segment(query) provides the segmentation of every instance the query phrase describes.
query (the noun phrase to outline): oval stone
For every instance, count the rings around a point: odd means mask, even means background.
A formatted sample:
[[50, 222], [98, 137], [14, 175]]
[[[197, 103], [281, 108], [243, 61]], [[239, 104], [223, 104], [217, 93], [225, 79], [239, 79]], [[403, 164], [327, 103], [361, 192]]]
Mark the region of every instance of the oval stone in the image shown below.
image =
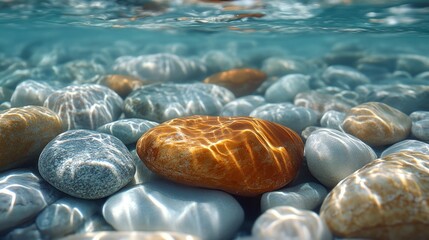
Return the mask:
[[249, 116], [250, 113], [256, 108], [266, 103], [264, 97], [256, 95], [250, 95], [244, 97], [238, 98], [230, 102], [223, 106], [222, 110], [221, 108], [220, 116]]
[[429, 185], [429, 155], [408, 151], [391, 154], [368, 164], [345, 179], [330, 192], [322, 205], [320, 212], [322, 217], [334, 234], [340, 237], [353, 238], [384, 239], [426, 239], [429, 234]]
[[67, 236], [61, 240], [113, 240], [117, 239], [126, 240], [137, 240], [135, 239], [144, 240], [200, 240], [200, 238], [192, 235], [175, 232], [153, 231], [148, 232], [138, 231], [101, 231], [97, 232], [87, 233], [83, 233]]
[[301, 74], [290, 74], [283, 77], [274, 83], [266, 90], [265, 95], [267, 102], [277, 103], [278, 102], [292, 102], [297, 94], [301, 92], [310, 91], [310, 76]]
[[285, 206], [281, 206], [270, 209], [263, 213], [255, 222], [252, 228], [252, 235], [257, 239], [288, 239], [311, 240], [332, 240], [332, 235], [325, 222], [315, 213], [311, 211], [297, 209], [293, 207]]
[[72, 85], [56, 91], [49, 96], [44, 103], [44, 105], [58, 114], [67, 126], [67, 130], [74, 129], [95, 129], [100, 126], [118, 119], [122, 112], [122, 107], [123, 101], [120, 96], [108, 88], [100, 85], [92, 84], [85, 85]]
[[283, 187], [295, 177], [303, 159], [303, 142], [297, 134], [288, 128], [265, 120], [247, 117], [227, 117], [194, 116], [185, 118], [177, 118], [159, 125], [153, 128], [140, 138], [137, 144], [137, 152], [139, 156], [149, 168], [156, 173], [174, 181], [194, 186], [219, 189], [238, 195], [253, 196]]
[[56, 90], [46, 82], [39, 82], [31, 80], [27, 80], [20, 83], [16, 88], [11, 97], [10, 101], [12, 107], [20, 107], [24, 106], [31, 105], [43, 106], [44, 102], [48, 97], [51, 94]]
[[380, 157], [384, 157], [390, 154], [391, 154], [403, 151], [411, 151], [420, 152], [424, 154], [428, 154], [429, 156], [429, 144], [421, 141], [406, 139], [408, 140], [404, 140], [392, 145], [384, 150], [381, 154]]
[[131, 154], [122, 142], [113, 136], [88, 130], [70, 130], [54, 138], [44, 149], [39, 158], [38, 168], [40, 173], [45, 180], [58, 189], [74, 197], [89, 199], [96, 199], [108, 196], [119, 190], [132, 180], [135, 172], [135, 166]]
[[239, 97], [242, 96], [247, 95], [255, 91], [262, 83], [267, 77], [266, 74], [256, 69], [246, 68], [241, 69], [233, 69], [215, 74], [208, 77], [204, 80], [205, 83], [209, 83], [219, 85], [228, 89], [233, 92], [235, 96]]
[[371, 146], [382, 146], [395, 143], [407, 138], [411, 131], [411, 127], [412, 123], [410, 118], [400, 111], [383, 103], [375, 102], [368, 102], [354, 107], [349, 110], [342, 124], [344, 131], [358, 138]]
[[16, 108], [12, 108], [0, 113], [0, 171], [3, 170], [12, 168], [32, 160], [36, 160], [43, 149], [51, 140], [64, 131], [63, 124], [59, 116], [47, 108], [38, 106], [26, 106], [28, 107]]
[[138, 78], [131, 76], [126, 75], [112, 74], [113, 75], [108, 75], [101, 79], [98, 83], [102, 85], [106, 86], [114, 91], [120, 96], [124, 98], [131, 93], [131, 92], [139, 87], [143, 86], [145, 82], [142, 80]]

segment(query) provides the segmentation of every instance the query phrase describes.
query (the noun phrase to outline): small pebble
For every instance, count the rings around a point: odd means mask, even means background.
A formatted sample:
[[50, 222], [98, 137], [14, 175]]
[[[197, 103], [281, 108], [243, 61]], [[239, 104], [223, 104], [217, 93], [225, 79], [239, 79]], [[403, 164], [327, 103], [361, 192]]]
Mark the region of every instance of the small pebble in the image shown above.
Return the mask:
[[239, 98], [238, 98], [228, 103], [222, 107], [220, 114], [220, 116], [249, 116], [250, 113], [256, 108], [266, 103], [264, 97], [255, 95], [251, 95]]
[[416, 112], [412, 112], [409, 116], [413, 122], [415, 122], [426, 119], [429, 119], [429, 111], [414, 111]]
[[360, 85], [366, 84], [370, 84], [370, 79], [366, 76], [355, 69], [347, 66], [335, 65], [334, 66], [330, 66], [323, 72], [322, 77], [326, 82], [327, 85], [332, 86], [338, 87], [344, 89], [351, 90]]
[[134, 118], [129, 118], [127, 119], [122, 119], [100, 126], [97, 131], [102, 133], [106, 133], [114, 136], [121, 140], [125, 145], [136, 143], [141, 136], [147, 131], [151, 128], [157, 126], [158, 123], [142, 119]]
[[71, 235], [61, 239], [62, 240], [119, 240], [117, 239], [124, 240], [202, 240], [197, 237], [192, 235], [176, 232], [150, 231], [146, 232], [140, 231], [101, 231], [97, 232], [81, 234]]
[[280, 189], [276, 191], [264, 193], [261, 198], [261, 207], [262, 213], [269, 209], [280, 206], [288, 206], [304, 210], [313, 210], [320, 206], [328, 193], [326, 188], [322, 185], [314, 182], [300, 184], [292, 187], [287, 187]]
[[429, 156], [429, 144], [421, 141], [413, 140], [403, 140], [387, 148], [381, 153], [381, 157], [384, 157], [390, 154], [396, 153], [402, 151], [411, 151], [420, 152], [424, 154], [428, 154]]
[[429, 57], [421, 55], [408, 54], [404, 54], [400, 56], [399, 57], [397, 61], [396, 68], [398, 70], [406, 71], [413, 75], [416, 75], [423, 72], [429, 71]]
[[132, 91], [144, 85], [146, 82], [138, 78], [131, 76], [126, 75], [112, 74], [113, 75], [108, 75], [102, 78], [97, 83], [106, 86], [115, 92], [120, 96], [124, 98], [129, 95]]
[[259, 118], [277, 123], [287, 127], [300, 134], [306, 127], [316, 125], [318, 121], [318, 114], [313, 110], [309, 108], [302, 107], [296, 106], [290, 103], [276, 103], [274, 104], [266, 104], [259, 107], [250, 113], [251, 117]]
[[406, 115], [400, 111], [383, 103], [375, 102], [368, 102], [352, 108], [348, 112], [342, 124], [344, 131], [358, 138], [369, 145], [374, 147], [387, 145], [395, 143], [407, 138], [411, 131], [411, 119]]
[[412, 124], [411, 132], [413, 136], [419, 140], [424, 141], [429, 141], [429, 118], [427, 119], [426, 119], [414, 122]]
[[258, 239], [282, 239], [317, 240], [331, 240], [333, 237], [325, 222], [315, 213], [311, 211], [297, 209], [293, 207], [285, 206], [281, 206], [270, 209], [263, 213], [255, 222], [252, 229], [252, 235]]
[[360, 140], [343, 132], [331, 129], [320, 129], [312, 133], [308, 138], [305, 144], [305, 155], [308, 167], [313, 176], [319, 180], [323, 185], [329, 188], [333, 187], [346, 177], [362, 167], [366, 164], [377, 158], [376, 154], [370, 147]]
[[31, 80], [27, 80], [20, 83], [16, 88], [11, 97], [10, 103], [12, 107], [20, 107], [30, 105], [43, 106], [44, 102], [55, 90], [49, 83], [45, 82], [39, 82]]
[[310, 90], [310, 76], [305, 75], [301, 74], [290, 74], [281, 78], [275, 82], [266, 90], [265, 94], [265, 98], [267, 102], [275, 103], [282, 102], [292, 102], [297, 94], [303, 92]]

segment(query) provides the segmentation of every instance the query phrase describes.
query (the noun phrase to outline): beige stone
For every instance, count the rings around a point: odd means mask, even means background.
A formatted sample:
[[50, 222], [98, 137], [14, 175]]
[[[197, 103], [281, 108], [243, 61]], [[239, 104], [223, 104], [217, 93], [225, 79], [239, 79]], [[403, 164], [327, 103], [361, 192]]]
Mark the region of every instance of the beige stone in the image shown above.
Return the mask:
[[349, 110], [342, 124], [342, 128], [348, 133], [353, 135], [361, 140], [371, 146], [382, 146], [398, 142], [406, 138], [410, 134], [412, 121], [409, 117], [400, 111], [383, 103], [377, 102], [368, 102], [354, 107]]
[[354, 237], [376, 239], [426, 239], [429, 234], [429, 155], [410, 151], [404, 151], [389, 155], [383, 158], [375, 160], [342, 181], [332, 190], [323, 203], [320, 212], [321, 216], [326, 222], [333, 233], [341, 237]]
[[31, 160], [37, 160], [39, 155], [48, 142], [65, 130], [61, 120], [57, 114], [47, 108], [38, 106], [25, 106], [27, 107], [13, 108], [0, 113], [0, 171], [12, 168], [20, 165]]

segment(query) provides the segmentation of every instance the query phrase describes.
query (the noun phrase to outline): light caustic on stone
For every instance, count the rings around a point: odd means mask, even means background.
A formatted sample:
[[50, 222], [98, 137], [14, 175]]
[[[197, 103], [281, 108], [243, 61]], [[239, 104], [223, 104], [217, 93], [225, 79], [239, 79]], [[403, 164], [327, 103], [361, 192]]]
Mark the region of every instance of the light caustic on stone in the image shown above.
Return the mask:
[[295, 177], [303, 159], [303, 144], [299, 136], [291, 130], [283, 126], [264, 120], [247, 117], [227, 117], [194, 116], [174, 119], [153, 128], [140, 138], [137, 144], [138, 155], [151, 170], [174, 181], [194, 186], [220, 189], [237, 195], [252, 196], [282, 187], [291, 181]]

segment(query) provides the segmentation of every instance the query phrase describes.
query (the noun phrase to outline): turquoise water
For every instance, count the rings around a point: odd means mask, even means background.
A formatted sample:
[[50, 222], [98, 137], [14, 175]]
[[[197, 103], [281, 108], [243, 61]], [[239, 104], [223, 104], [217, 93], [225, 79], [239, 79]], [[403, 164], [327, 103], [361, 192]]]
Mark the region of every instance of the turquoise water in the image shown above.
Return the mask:
[[[305, 1], [289, 0], [280, 1], [256, 0], [207, 2], [202, 1], [122, 0], [91, 1], [79, 0], [33, 0], [0, 0], [0, 87], [12, 92], [19, 83], [28, 80], [44, 81], [58, 88], [73, 84], [96, 83], [105, 75], [123, 73], [115, 69], [118, 58], [125, 56], [137, 56], [161, 53], [169, 53], [185, 58], [204, 62], [206, 70], [181, 82], [200, 82], [209, 75], [231, 68], [246, 67], [261, 69], [267, 68], [266, 60], [272, 57], [287, 58], [304, 64], [300, 67], [290, 67], [282, 72], [301, 73], [318, 78], [327, 65], [340, 65], [351, 66], [368, 75], [371, 81], [391, 84], [405, 81], [409, 84], [428, 85], [428, 76], [417, 79], [417, 75], [428, 70], [426, 65], [413, 72], [402, 71], [386, 74], [386, 69], [391, 70], [396, 67], [385, 66], [386, 62], [373, 62], [375, 67], [357, 63], [358, 59], [368, 56], [397, 56], [405, 54], [429, 57], [429, 1], [397, 1], [309, 0]], [[246, 220], [236, 236], [249, 236], [253, 222], [259, 215], [259, 199], [237, 198], [246, 211]], [[207, 59], [207, 53], [215, 51], [225, 53], [225, 57]], [[274, 71], [268, 75], [269, 81], [274, 81], [282, 76]], [[1, 99], [1, 110], [9, 107], [8, 99]], [[262, 95], [265, 89], [261, 88], [256, 93]], [[384, 149], [375, 149], [380, 152]]]

